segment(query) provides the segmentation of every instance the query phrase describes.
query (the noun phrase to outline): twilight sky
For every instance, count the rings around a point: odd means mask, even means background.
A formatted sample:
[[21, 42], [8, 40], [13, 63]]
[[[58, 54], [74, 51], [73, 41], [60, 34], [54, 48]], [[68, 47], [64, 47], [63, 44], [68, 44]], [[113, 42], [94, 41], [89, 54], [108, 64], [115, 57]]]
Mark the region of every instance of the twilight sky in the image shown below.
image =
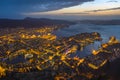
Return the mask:
[[90, 19], [120, 19], [120, 0], [0, 0], [0, 18], [10, 18], [14, 19], [21, 18], [29, 17], [42, 18], [46, 18], [63, 19], [75, 20]]

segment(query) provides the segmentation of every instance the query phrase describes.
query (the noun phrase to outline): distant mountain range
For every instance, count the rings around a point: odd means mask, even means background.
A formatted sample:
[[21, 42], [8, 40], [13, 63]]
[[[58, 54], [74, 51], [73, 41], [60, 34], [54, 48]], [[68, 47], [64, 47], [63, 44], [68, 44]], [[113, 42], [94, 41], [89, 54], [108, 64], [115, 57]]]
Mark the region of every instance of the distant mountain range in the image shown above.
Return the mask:
[[102, 25], [120, 25], [120, 20], [81, 20], [76, 22], [85, 23], [91, 24]]
[[23, 27], [27, 28], [32, 27], [40, 27], [47, 26], [60, 25], [67, 25], [74, 24], [74, 22], [63, 20], [56, 20], [44, 18], [32, 18], [28, 17], [24, 19], [0, 19], [0, 28], [9, 28], [14, 27], [12, 28], [17, 27]]
[[33, 27], [37, 27], [52, 26], [68, 26], [72, 24], [80, 23], [89, 24], [104, 25], [120, 25], [120, 20], [82, 20], [74, 21], [60, 20], [51, 19], [45, 18], [32, 18], [28, 17], [24, 19], [0, 19], [0, 28], [16, 28], [17, 26], [17, 28], [21, 27], [28, 28]]

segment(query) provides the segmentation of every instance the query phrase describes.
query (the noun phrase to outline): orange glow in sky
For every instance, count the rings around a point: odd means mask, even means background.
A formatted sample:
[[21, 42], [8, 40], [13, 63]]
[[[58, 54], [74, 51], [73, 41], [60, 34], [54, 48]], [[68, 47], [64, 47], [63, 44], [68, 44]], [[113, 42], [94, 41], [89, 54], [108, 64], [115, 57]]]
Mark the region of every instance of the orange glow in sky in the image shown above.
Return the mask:
[[[120, 1], [118, 0], [112, 0], [113, 2], [109, 2], [110, 0], [96, 0], [92, 2], [87, 2], [83, 4], [75, 6], [70, 7], [57, 10], [45, 12], [38, 12], [30, 13], [26, 13], [23, 15], [37, 16], [41, 16], [45, 15], [52, 16], [83, 16], [81, 17], [86, 16], [107, 16], [105, 15], [109, 16], [112, 15], [110, 16], [116, 15], [120, 15]], [[104, 10], [102, 11], [98, 11], [94, 12], [93, 10]], [[114, 9], [114, 8], [118, 8], [119, 9]], [[118, 1], [116, 2], [113, 1]]]

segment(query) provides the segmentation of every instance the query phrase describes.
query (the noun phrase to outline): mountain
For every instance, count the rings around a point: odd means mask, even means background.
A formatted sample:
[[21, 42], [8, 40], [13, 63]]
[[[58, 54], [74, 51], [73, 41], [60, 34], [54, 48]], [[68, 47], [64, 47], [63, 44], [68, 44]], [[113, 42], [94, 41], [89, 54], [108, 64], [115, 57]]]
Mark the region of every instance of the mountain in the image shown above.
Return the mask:
[[67, 21], [63, 20], [56, 20], [44, 18], [32, 18], [28, 17], [24, 19], [19, 20], [21, 19], [0, 19], [0, 28], [9, 28], [22, 27], [28, 28], [33, 27], [37, 27], [50, 26], [54, 26], [55, 24], [55, 26], [59, 25], [57, 26], [63, 25], [67, 25], [74, 24], [74, 22]]
[[120, 25], [120, 20], [80, 20], [82, 21], [77, 21], [77, 22], [90, 24], [103, 25]]

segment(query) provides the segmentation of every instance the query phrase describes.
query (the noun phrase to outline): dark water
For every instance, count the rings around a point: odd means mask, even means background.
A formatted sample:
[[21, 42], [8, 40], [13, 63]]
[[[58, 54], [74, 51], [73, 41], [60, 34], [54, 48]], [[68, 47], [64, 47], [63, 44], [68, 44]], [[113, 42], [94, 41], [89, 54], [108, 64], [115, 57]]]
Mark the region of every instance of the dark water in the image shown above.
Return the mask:
[[54, 32], [57, 36], [62, 37], [68, 37], [76, 34], [88, 32], [99, 32], [100, 33], [102, 38], [103, 38], [103, 41], [101, 42], [95, 42], [95, 43], [88, 46], [84, 48], [85, 49], [81, 52], [78, 51], [75, 55], [80, 56], [78, 57], [83, 57], [88, 55], [91, 54], [92, 49], [98, 49], [98, 48], [102, 42], [103, 43], [104, 43], [108, 41], [110, 36], [116, 36], [117, 39], [120, 40], [120, 25], [100, 25], [88, 24], [84, 24], [78, 23], [80, 24], [72, 25], [69, 27], [65, 27], [67, 28], [60, 29]]

